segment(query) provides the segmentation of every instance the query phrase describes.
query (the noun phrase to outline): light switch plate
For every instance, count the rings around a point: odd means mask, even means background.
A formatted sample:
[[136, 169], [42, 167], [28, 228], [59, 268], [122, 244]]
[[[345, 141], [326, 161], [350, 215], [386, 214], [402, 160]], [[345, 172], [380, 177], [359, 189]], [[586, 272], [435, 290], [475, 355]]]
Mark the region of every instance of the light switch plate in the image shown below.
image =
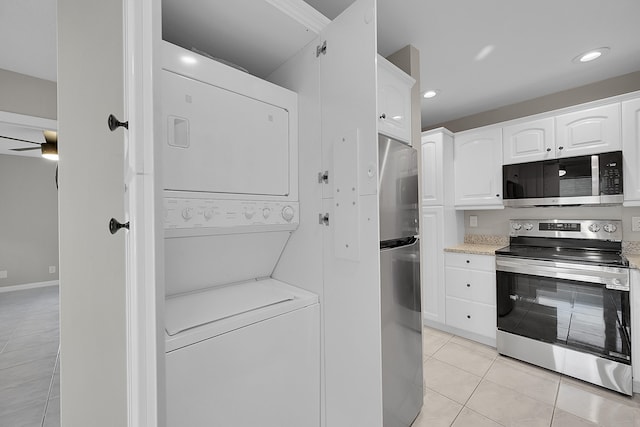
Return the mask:
[[469, 226], [472, 227], [477, 227], [478, 225], [478, 217], [475, 215], [470, 215], [469, 218]]
[[7, 278], [7, 272], [8, 274], [7, 270], [3, 270], [1, 271], [0, 272], [0, 279]]
[[56, 266], [49, 266], [49, 273], [52, 274], [56, 272]]
[[637, 232], [639, 232], [640, 230], [640, 217], [632, 217], [632, 231]]

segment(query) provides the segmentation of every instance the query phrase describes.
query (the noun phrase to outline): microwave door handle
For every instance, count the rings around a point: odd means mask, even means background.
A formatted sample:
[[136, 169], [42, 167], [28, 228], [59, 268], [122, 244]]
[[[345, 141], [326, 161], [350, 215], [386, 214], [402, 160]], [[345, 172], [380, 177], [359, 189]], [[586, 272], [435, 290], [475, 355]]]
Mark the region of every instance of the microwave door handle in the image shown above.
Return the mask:
[[600, 196], [600, 182], [599, 159], [599, 155], [591, 155], [591, 173], [592, 195], [595, 196]]

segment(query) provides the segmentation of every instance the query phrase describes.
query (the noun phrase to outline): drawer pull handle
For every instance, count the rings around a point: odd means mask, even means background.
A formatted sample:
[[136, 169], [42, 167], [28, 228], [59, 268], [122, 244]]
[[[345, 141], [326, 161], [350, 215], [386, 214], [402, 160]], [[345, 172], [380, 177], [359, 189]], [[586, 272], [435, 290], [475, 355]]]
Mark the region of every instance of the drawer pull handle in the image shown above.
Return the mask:
[[465, 285], [469, 288], [471, 285], [468, 283]]
[[471, 315], [469, 315], [465, 316], [469, 319], [471, 319]]
[[470, 260], [466, 260], [466, 263], [469, 264], [470, 262]]

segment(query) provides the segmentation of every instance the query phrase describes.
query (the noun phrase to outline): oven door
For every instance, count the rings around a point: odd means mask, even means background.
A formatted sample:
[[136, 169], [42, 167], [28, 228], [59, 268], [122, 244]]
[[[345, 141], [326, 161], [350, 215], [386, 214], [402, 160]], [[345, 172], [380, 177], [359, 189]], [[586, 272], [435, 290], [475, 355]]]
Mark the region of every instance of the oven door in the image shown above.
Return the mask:
[[539, 341], [568, 348], [625, 364], [631, 364], [629, 288], [629, 269], [596, 266], [499, 256], [496, 260], [497, 278], [497, 322], [498, 330]]

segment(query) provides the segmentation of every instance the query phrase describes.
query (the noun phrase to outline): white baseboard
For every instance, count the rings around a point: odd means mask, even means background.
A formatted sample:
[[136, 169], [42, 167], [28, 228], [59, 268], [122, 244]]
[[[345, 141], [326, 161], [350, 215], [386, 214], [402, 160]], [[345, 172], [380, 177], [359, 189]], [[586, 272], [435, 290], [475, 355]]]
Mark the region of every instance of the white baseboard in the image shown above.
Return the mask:
[[0, 293], [14, 291], [25, 290], [29, 289], [45, 287], [50, 286], [59, 286], [59, 280], [54, 280], [52, 281], [40, 282], [25, 284], [8, 286], [0, 287]]

